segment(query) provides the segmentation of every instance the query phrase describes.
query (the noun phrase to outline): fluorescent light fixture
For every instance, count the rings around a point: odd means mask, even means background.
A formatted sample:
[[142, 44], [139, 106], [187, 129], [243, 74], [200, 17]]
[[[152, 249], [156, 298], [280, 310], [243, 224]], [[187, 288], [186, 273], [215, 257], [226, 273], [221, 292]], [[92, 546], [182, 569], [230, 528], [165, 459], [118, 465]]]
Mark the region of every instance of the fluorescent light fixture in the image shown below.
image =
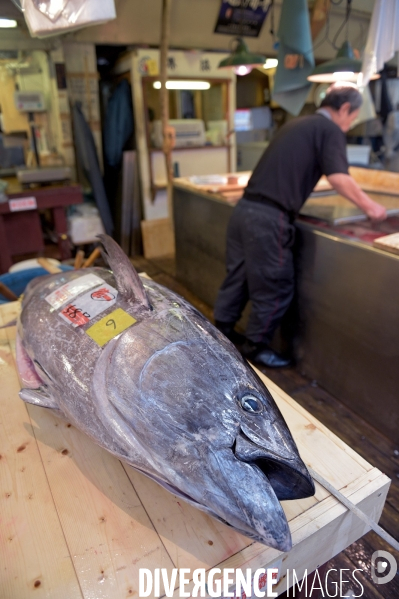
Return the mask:
[[264, 69], [268, 69], [275, 68], [278, 66], [278, 59], [276, 58], [267, 58], [263, 66]]
[[333, 77], [337, 80], [342, 80], [340, 79], [346, 80], [350, 80], [354, 78], [355, 77], [355, 73], [352, 71], [339, 71], [333, 73]]
[[4, 18], [0, 18], [0, 28], [16, 28], [18, 24], [16, 20], [12, 19]]
[[[168, 80], [166, 83], [166, 88], [170, 90], [206, 90], [211, 87], [210, 83], [206, 81], [188, 80]], [[161, 81], [155, 81], [152, 86], [156, 89], [161, 89]]]

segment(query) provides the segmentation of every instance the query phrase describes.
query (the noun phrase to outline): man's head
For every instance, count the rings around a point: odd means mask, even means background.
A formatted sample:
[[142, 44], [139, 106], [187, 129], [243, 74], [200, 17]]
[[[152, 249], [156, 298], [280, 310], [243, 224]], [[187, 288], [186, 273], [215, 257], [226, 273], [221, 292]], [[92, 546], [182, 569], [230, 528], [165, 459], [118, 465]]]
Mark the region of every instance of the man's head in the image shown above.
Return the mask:
[[328, 89], [320, 107], [328, 109], [331, 115], [332, 120], [345, 132], [349, 130], [350, 126], [357, 117], [359, 113], [362, 102], [362, 97], [359, 91], [355, 85], [350, 83], [333, 83]]

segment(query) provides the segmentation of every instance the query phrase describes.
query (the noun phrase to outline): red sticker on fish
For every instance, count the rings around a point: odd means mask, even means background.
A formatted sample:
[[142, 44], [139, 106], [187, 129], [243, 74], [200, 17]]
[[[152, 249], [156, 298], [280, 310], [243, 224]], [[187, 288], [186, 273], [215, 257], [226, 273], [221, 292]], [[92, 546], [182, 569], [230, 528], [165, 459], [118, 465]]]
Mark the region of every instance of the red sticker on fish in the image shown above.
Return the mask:
[[62, 318], [76, 327], [81, 326], [87, 323], [92, 319], [107, 309], [115, 304], [118, 293], [117, 290], [103, 281], [101, 285], [79, 296], [65, 306], [59, 314]]
[[70, 304], [63, 309], [61, 313], [62, 315], [76, 326], [80, 326], [89, 322], [90, 318], [90, 314], [83, 312], [73, 304]]

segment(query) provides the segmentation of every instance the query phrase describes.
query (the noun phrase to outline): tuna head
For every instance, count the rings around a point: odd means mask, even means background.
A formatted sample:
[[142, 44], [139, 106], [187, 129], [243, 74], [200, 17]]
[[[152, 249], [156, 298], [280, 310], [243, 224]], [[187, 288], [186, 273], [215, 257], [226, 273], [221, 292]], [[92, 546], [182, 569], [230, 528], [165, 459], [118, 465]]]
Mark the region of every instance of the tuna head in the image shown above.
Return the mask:
[[[283, 551], [291, 549], [291, 539], [288, 524], [278, 499], [294, 499], [314, 495], [314, 486], [286, 425], [270, 394], [251, 368], [242, 359], [234, 347], [206, 321], [197, 316], [186, 318], [180, 314], [174, 331], [181, 329], [183, 339], [169, 343], [148, 355], [140, 350], [151, 332], [136, 330], [134, 339], [126, 335], [105, 352], [102, 363], [103, 382], [99, 386], [102, 390], [108, 413], [113, 412], [114, 430], [122, 431], [122, 436], [136, 439], [134, 450], [144, 455], [149, 465], [147, 473], [171, 491], [252, 538]], [[132, 465], [138, 461], [132, 458]]]

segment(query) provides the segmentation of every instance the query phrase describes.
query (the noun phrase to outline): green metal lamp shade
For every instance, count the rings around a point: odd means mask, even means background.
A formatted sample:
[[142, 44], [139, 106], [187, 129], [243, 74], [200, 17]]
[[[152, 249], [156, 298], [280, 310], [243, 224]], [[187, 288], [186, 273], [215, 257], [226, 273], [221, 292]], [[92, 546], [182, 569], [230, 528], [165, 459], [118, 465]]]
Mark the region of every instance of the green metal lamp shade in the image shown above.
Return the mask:
[[[312, 82], [323, 83], [332, 83], [338, 81], [343, 81], [356, 82], [358, 76], [362, 70], [362, 62], [354, 57], [354, 53], [350, 44], [347, 40], [339, 50], [335, 59], [326, 62], [316, 66], [312, 73], [308, 77], [307, 79]], [[371, 79], [377, 79], [380, 75], [374, 74]]]
[[[266, 60], [264, 56], [259, 55], [249, 52], [247, 45], [242, 38], [236, 38], [237, 45], [230, 55], [219, 63], [218, 68], [233, 68], [237, 74], [246, 74], [251, 71], [253, 66], [259, 66], [264, 64]], [[241, 70], [240, 67], [244, 67]]]

